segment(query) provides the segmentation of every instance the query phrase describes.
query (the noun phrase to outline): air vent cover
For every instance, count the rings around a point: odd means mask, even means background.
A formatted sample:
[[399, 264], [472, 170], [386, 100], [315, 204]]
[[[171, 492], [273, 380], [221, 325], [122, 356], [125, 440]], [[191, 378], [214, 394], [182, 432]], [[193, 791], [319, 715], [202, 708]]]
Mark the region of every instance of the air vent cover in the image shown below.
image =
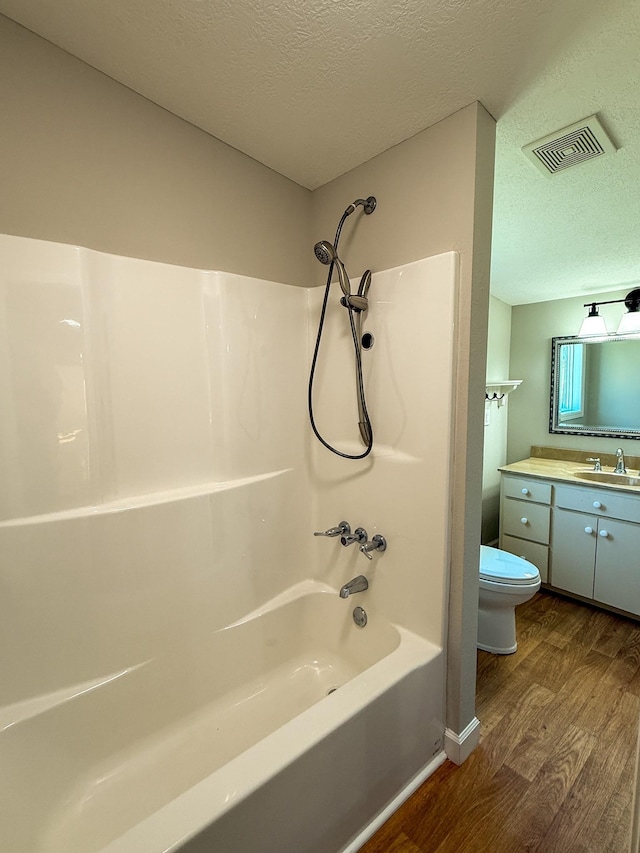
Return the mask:
[[524, 154], [546, 175], [552, 175], [578, 164], [617, 150], [609, 138], [597, 117], [593, 115], [523, 147]]

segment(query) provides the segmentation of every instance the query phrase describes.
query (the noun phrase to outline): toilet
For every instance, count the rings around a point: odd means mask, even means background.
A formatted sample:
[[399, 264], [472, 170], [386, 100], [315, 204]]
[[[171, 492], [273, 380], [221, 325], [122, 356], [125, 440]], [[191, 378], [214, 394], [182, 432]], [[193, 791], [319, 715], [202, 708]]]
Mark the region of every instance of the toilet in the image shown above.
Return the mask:
[[515, 606], [526, 602], [539, 590], [541, 583], [540, 575], [537, 567], [522, 558], [497, 548], [481, 545], [479, 571], [479, 605], [477, 645], [479, 649], [496, 654], [512, 654], [517, 650], [515, 613]]

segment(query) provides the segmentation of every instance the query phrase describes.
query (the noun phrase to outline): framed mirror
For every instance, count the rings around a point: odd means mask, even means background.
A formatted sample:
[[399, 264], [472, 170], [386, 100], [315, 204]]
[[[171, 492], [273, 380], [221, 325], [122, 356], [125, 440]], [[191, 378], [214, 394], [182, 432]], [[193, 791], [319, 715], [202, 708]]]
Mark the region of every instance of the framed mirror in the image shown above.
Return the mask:
[[550, 413], [549, 433], [640, 439], [640, 337], [609, 335], [597, 338], [552, 337]]

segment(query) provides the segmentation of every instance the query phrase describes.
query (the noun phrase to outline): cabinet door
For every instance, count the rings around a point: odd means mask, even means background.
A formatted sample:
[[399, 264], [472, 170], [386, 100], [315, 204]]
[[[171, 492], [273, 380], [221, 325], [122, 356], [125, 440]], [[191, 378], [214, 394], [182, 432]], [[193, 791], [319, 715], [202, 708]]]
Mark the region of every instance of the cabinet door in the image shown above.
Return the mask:
[[556, 587], [589, 598], [594, 598], [594, 573], [598, 518], [557, 508], [554, 512], [550, 583]]
[[594, 593], [594, 598], [606, 604], [640, 615], [640, 526], [627, 522], [600, 518], [598, 528]]

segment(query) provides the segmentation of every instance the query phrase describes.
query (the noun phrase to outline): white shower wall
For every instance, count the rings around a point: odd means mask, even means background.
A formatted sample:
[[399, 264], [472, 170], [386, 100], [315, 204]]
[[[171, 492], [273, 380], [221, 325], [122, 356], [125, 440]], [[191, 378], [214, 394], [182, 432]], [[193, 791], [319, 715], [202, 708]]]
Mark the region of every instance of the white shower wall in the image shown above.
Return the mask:
[[108, 255], [74, 247], [3, 235], [0, 239], [0, 267], [3, 414], [0, 471], [4, 484], [0, 513], [3, 519], [43, 514], [158, 491], [247, 476], [301, 465], [304, 443], [304, 350], [306, 339], [306, 290], [226, 273], [202, 271]]
[[[308, 369], [323, 289], [295, 287], [224, 273], [188, 269], [23, 238], [0, 236], [0, 476], [5, 486], [0, 491], [0, 621], [6, 639], [0, 659], [0, 705], [9, 705], [100, 679], [166, 653], [189, 655], [208, 632], [224, 627], [305, 578], [317, 578], [337, 588], [360, 572], [369, 576], [370, 590], [344, 605], [365, 604], [373, 619], [377, 611], [440, 646], [444, 645], [449, 533], [449, 480], [457, 255], [450, 253], [374, 274], [365, 328], [375, 335], [375, 347], [363, 355], [368, 404], [376, 436], [373, 455], [359, 462], [339, 460], [312, 438], [306, 407]], [[319, 429], [341, 448], [358, 453], [353, 357], [346, 316], [333, 287], [314, 396]], [[388, 537], [389, 549], [369, 562], [357, 549], [311, 534], [344, 520]]]
[[0, 426], [0, 587], [0, 620], [5, 638], [0, 663], [0, 706], [102, 677], [162, 654], [188, 651], [206, 633], [224, 626], [310, 574], [307, 562], [300, 557], [310, 524], [309, 487], [305, 463], [307, 290], [226, 273], [207, 272], [106, 255], [80, 248], [3, 235], [0, 239], [0, 386], [3, 402]]
[[[367, 404], [373, 425], [374, 447], [370, 456], [361, 461], [344, 461], [313, 441], [310, 474], [317, 523], [334, 524], [343, 519], [366, 529], [370, 538], [379, 533], [388, 540], [387, 550], [367, 561], [354, 545], [344, 549], [334, 541], [321, 540], [315, 544], [319, 577], [338, 587], [355, 575], [364, 573], [370, 582], [365, 605], [442, 647], [444, 643], [446, 600], [448, 586], [450, 505], [449, 485], [453, 435], [452, 399], [455, 376], [454, 351], [458, 272], [458, 254], [450, 252], [373, 274], [368, 309], [362, 329], [373, 334], [374, 346], [362, 354]], [[354, 454], [364, 449], [358, 441], [352, 340], [345, 310], [340, 305], [335, 284], [319, 358], [315, 400], [316, 420], [321, 433], [339, 449]], [[313, 316], [318, 316], [322, 293], [319, 289], [311, 293]], [[361, 603], [357, 595], [352, 603]]]

